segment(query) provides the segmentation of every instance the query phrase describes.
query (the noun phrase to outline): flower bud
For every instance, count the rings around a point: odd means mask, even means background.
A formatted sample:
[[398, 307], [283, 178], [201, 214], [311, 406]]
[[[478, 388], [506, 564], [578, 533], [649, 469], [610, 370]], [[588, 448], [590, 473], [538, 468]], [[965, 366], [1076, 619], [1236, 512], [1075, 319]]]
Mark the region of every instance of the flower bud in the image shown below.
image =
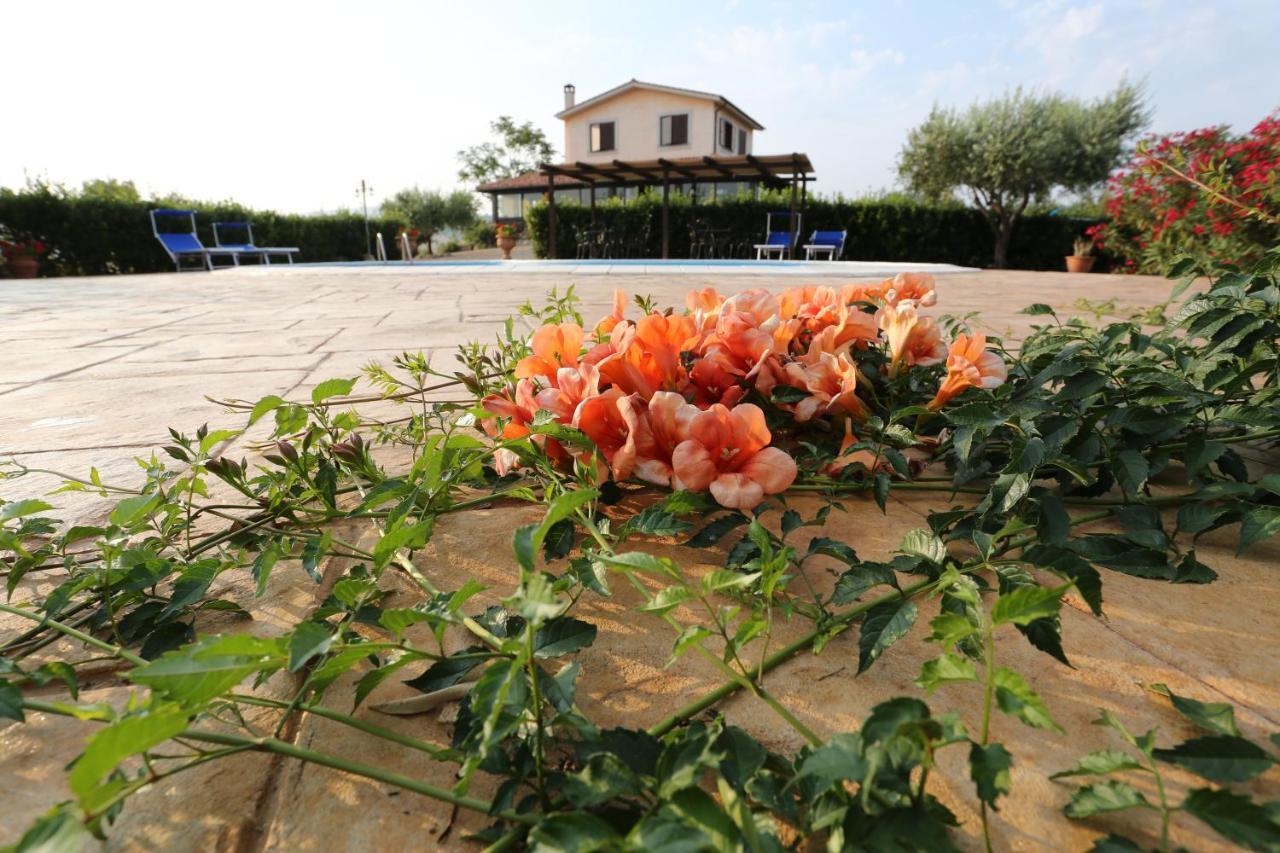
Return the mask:
[[297, 451], [291, 443], [281, 440], [276, 442], [276, 447], [281, 457], [289, 463], [296, 462], [299, 457]]

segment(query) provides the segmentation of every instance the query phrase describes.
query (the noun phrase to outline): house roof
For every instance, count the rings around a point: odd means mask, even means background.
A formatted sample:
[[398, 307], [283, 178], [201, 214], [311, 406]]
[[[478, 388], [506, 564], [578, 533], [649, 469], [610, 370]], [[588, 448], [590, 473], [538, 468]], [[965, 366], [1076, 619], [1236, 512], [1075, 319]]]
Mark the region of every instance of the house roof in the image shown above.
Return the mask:
[[593, 97], [580, 102], [556, 114], [556, 118], [566, 119], [586, 109], [597, 105], [626, 92], [638, 89], [681, 95], [712, 101], [721, 107], [733, 111], [737, 116], [754, 130], [764, 130], [763, 126], [722, 95], [702, 91], [643, 82], [633, 79]]
[[[545, 191], [549, 186], [547, 176], [536, 170], [523, 173], [519, 175], [482, 184], [475, 188], [477, 192], [493, 192], [527, 190], [534, 191], [541, 190]], [[577, 187], [586, 186], [584, 182], [561, 175], [554, 175], [554, 184], [558, 187]]]

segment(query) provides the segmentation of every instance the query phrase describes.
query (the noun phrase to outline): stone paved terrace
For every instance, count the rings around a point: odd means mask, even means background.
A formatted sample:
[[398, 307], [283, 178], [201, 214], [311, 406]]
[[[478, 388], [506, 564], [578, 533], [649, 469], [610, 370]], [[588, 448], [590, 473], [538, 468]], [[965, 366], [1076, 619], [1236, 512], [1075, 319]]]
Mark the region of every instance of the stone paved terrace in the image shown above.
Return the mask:
[[[205, 398], [302, 395], [323, 378], [354, 375], [371, 359], [387, 361], [400, 350], [425, 350], [443, 368], [458, 342], [489, 337], [523, 300], [537, 300], [552, 285], [576, 287], [589, 319], [605, 312], [614, 286], [679, 304], [686, 289], [712, 284], [723, 292], [762, 285], [780, 289], [800, 280], [724, 275], [512, 273], [301, 268], [0, 283], [0, 458], [15, 457], [27, 466], [84, 475], [94, 465], [107, 481], [139, 480], [135, 461], [166, 440], [166, 426], [191, 433], [202, 423], [233, 428], [244, 422]], [[1001, 646], [1004, 663], [1029, 675], [1069, 736], [1029, 730], [1003, 717], [995, 730], [1016, 757], [1012, 794], [994, 820], [999, 846], [1020, 850], [1084, 849], [1099, 834], [1122, 828], [1146, 847], [1156, 843], [1157, 822], [1149, 815], [1071, 825], [1059, 814], [1069, 789], [1046, 778], [1090, 749], [1116, 745], [1089, 722], [1106, 706], [1137, 731], [1159, 724], [1166, 744], [1191, 733], [1144, 685], [1156, 681], [1201, 700], [1233, 701], [1244, 733], [1257, 741], [1280, 729], [1280, 582], [1274, 570], [1280, 550], [1273, 542], [1237, 558], [1232, 530], [1203, 538], [1198, 556], [1222, 575], [1212, 586], [1170, 585], [1108, 573], [1105, 579], [1106, 620], [1094, 619], [1075, 596], [1063, 613], [1065, 644], [1075, 668], [1062, 667], [1013, 639]], [[464, 812], [451, 826], [449, 808], [381, 785], [318, 768], [247, 754], [182, 775], [135, 798], [111, 833], [111, 847], [166, 850], [333, 849], [452, 846], [484, 822]], [[585, 601], [581, 615], [600, 626], [600, 638], [584, 657], [579, 702], [600, 723], [649, 724], [713, 684], [716, 674], [691, 657], [664, 671], [671, 638], [662, 625], [633, 615], [636, 598], [617, 588], [613, 599]], [[843, 635], [820, 657], [800, 656], [770, 676], [773, 691], [822, 735], [855, 727], [873, 703], [891, 695], [917, 692], [910, 682], [932, 650], [923, 642], [928, 620], [924, 613], [912, 633], [856, 682], [856, 639]], [[1169, 283], [1142, 277], [986, 271], [940, 277], [938, 313], [980, 312], [979, 328], [1015, 338], [1029, 327], [1019, 307], [1046, 301], [1068, 315], [1077, 300], [1115, 300], [1124, 312], [1164, 301]], [[33, 724], [0, 728], [0, 844], [14, 841], [32, 816], [67, 796], [60, 769], [82, 748], [84, 724], [34, 714]], [[511, 586], [510, 530], [537, 517], [537, 510], [502, 508], [443, 518], [425, 554], [447, 589], [475, 576], [491, 587], [494, 602]], [[254, 621], [202, 623], [202, 630], [280, 632], [314, 608], [343, 567], [331, 563], [319, 588], [297, 569], [277, 570], [263, 599], [233, 580], [218, 592], [249, 609]], [[886, 519], [868, 502], [853, 499], [831, 526], [866, 558], [886, 558], [905, 530], [923, 524], [923, 513], [947, 505], [945, 495], [892, 498]], [[399, 770], [447, 788], [449, 767], [308, 717], [288, 735], [300, 743]], [[980, 848], [977, 812], [962, 755], [951, 751], [930, 784], [965, 823], [957, 838], [965, 848]], [[781, 751], [800, 746], [759, 705], [739, 696], [722, 706], [731, 719]], [[450, 729], [433, 715], [390, 719], [365, 707], [358, 715], [436, 742], [447, 742]], [[105, 515], [107, 503], [80, 493], [55, 497], [65, 522], [90, 522]], [[81, 701], [122, 701], [127, 691], [109, 668], [86, 678]], [[52, 475], [34, 474], [0, 486], [5, 499], [43, 495], [58, 483]], [[978, 706], [962, 687], [932, 696], [934, 710], [959, 710], [973, 729]], [[1199, 850], [1220, 848], [1216, 839], [1185, 818], [1177, 821], [1172, 843]], [[670, 546], [655, 546], [698, 572], [707, 555]], [[351, 680], [345, 680], [326, 699], [337, 708], [350, 709]], [[410, 691], [391, 678], [373, 700], [404, 696]], [[1275, 782], [1253, 783], [1256, 799], [1280, 799]], [[280, 677], [264, 688], [288, 697], [292, 684]], [[1250, 464], [1269, 467], [1273, 460], [1252, 450]], [[23, 601], [48, 582], [15, 595]], [[1172, 771], [1177, 789], [1190, 778]], [[16, 627], [0, 620], [0, 637]], [[780, 628], [780, 642], [799, 631]]]

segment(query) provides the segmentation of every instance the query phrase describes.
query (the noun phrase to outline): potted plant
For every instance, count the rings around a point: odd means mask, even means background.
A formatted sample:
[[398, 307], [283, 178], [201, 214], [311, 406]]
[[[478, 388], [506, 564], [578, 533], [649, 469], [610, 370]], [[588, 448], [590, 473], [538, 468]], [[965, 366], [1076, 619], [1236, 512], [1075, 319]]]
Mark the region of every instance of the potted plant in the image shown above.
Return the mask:
[[1093, 256], [1094, 246], [1092, 240], [1082, 237], [1074, 240], [1073, 247], [1073, 254], [1066, 257], [1067, 271], [1075, 273], [1088, 273], [1097, 259]]
[[0, 241], [0, 251], [6, 260], [8, 267], [13, 278], [22, 279], [31, 279], [36, 277], [39, 267], [41, 257], [47, 253], [47, 247], [43, 241], [36, 239], [18, 239], [14, 241]]
[[511, 260], [511, 250], [517, 245], [517, 229], [515, 225], [509, 224], [498, 224], [495, 229], [496, 241], [497, 247], [502, 250], [504, 260]]

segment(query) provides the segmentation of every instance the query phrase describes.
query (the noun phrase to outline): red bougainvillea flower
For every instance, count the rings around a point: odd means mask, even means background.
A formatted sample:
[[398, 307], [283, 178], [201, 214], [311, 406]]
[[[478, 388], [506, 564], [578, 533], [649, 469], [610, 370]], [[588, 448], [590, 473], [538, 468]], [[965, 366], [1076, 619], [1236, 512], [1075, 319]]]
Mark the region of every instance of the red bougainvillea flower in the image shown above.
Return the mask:
[[788, 363], [784, 368], [786, 384], [809, 392], [810, 396], [794, 405], [793, 412], [797, 421], [802, 422], [810, 420], [816, 415], [828, 412], [843, 412], [863, 421], [869, 413], [856, 395], [857, 377], [857, 367], [843, 354], [836, 355], [818, 350], [812, 350], [807, 357]]
[[576, 408], [582, 401], [599, 393], [599, 370], [590, 364], [581, 363], [576, 367], [564, 367], [557, 371], [554, 384], [537, 392], [535, 396], [538, 407], [554, 413], [558, 422], [565, 424], [571, 423]]
[[515, 374], [518, 379], [544, 375], [552, 383], [560, 367], [576, 367], [584, 338], [583, 328], [573, 323], [564, 323], [559, 325], [549, 324], [538, 329], [531, 338], [530, 346], [533, 354], [521, 360], [516, 366]]
[[884, 298], [887, 305], [897, 305], [902, 302], [909, 301], [921, 307], [929, 307], [934, 305], [937, 300], [935, 283], [932, 275], [919, 273], [898, 273], [889, 283], [889, 288], [885, 291]]
[[918, 320], [918, 315], [914, 303], [907, 301], [897, 304], [887, 304], [877, 312], [879, 327], [885, 334], [891, 359], [889, 372], [891, 376], [896, 374], [905, 355], [907, 341]]
[[646, 410], [638, 416], [636, 439], [637, 459], [634, 470], [636, 476], [655, 485], [670, 486], [675, 489], [682, 489], [686, 487], [674, 474], [672, 467], [672, 458], [675, 448], [688, 437], [689, 424], [700, 410], [675, 392], [659, 391], [649, 400]]
[[941, 330], [933, 319], [921, 317], [910, 331], [904, 344], [903, 360], [907, 365], [925, 367], [943, 363], [948, 358], [948, 349], [942, 337]]
[[636, 325], [634, 331], [615, 344], [617, 351], [598, 362], [601, 375], [614, 385], [627, 393], [635, 393], [647, 400], [660, 390], [682, 391], [687, 383], [687, 376], [681, 357], [696, 335], [693, 320], [685, 316], [670, 316], [651, 314], [641, 319]]
[[[485, 433], [493, 437], [509, 440], [521, 438], [530, 434], [528, 426], [538, 408], [531, 379], [522, 379], [517, 383], [513, 396], [495, 395], [486, 396], [481, 402], [482, 407], [497, 417], [480, 419], [479, 424]], [[518, 456], [510, 449], [502, 448], [495, 451], [494, 466], [500, 476], [505, 476], [518, 462]], [[498, 418], [507, 420], [499, 429]]]
[[947, 362], [947, 374], [934, 398], [927, 406], [936, 411], [958, 394], [971, 387], [993, 389], [1003, 384], [1007, 377], [1007, 369], [1000, 356], [985, 349], [986, 339], [982, 333], [976, 333], [971, 336], [960, 334], [950, 347]]
[[614, 289], [612, 312], [598, 322], [594, 330], [594, 334], [597, 341], [603, 341], [619, 323], [624, 322], [624, 312], [628, 302], [626, 295], [621, 289]]
[[675, 448], [672, 459], [673, 472], [688, 490], [699, 491], [708, 489], [719, 504], [728, 508], [747, 509], [758, 505], [765, 496], [782, 492], [794, 482], [797, 472], [795, 461], [782, 450], [768, 446], [771, 438], [763, 413], [758, 407], [750, 404], [740, 404], [733, 409], [717, 404], [693, 417], [688, 424], [688, 437]]
[[585, 399], [578, 406], [573, 417], [573, 425], [590, 438], [603, 457], [614, 479], [618, 481], [625, 480], [633, 471], [637, 457], [636, 443], [637, 419], [632, 397], [614, 387], [596, 396]]

